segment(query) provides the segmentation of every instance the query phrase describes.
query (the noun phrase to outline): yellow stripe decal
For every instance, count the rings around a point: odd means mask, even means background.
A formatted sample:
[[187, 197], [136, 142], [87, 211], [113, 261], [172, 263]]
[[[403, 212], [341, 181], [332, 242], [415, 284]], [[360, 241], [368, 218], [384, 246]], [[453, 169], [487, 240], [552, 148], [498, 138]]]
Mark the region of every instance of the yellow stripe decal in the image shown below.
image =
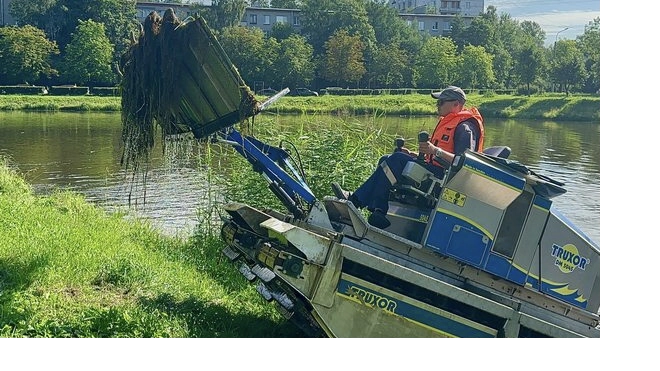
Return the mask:
[[[458, 336], [454, 335], [425, 324], [419, 322], [398, 314], [389, 312], [388, 311], [384, 311], [386, 314], [405, 319], [406, 320], [427, 329], [437, 333], [441, 334], [445, 337], [457, 338]], [[358, 304], [365, 304], [353, 297], [337, 292], [336, 294], [341, 297], [348, 300], [352, 301]]]
[[476, 227], [478, 229], [484, 234], [492, 241], [494, 237], [493, 234], [488, 231], [482, 226], [474, 221], [468, 218], [467, 218], [463, 215], [455, 213], [446, 209], [439, 208], [435, 211], [439, 212], [452, 216], [456, 218], [464, 221], [472, 226]]

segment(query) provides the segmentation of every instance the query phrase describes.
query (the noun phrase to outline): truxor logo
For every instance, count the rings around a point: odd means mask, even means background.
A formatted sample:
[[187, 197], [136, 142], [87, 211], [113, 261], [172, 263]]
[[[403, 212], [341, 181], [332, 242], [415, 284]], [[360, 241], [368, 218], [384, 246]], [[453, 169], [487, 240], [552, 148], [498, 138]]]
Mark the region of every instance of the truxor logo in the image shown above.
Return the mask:
[[388, 298], [377, 295], [377, 294], [356, 286], [351, 286], [348, 290], [349, 295], [356, 298], [368, 306], [375, 307], [394, 313], [397, 305], [396, 301], [392, 300]]
[[564, 273], [572, 273], [576, 267], [585, 271], [586, 265], [590, 263], [589, 259], [580, 256], [577, 247], [572, 244], [561, 246], [554, 244], [552, 246], [552, 251], [551, 255], [555, 258], [554, 264]]

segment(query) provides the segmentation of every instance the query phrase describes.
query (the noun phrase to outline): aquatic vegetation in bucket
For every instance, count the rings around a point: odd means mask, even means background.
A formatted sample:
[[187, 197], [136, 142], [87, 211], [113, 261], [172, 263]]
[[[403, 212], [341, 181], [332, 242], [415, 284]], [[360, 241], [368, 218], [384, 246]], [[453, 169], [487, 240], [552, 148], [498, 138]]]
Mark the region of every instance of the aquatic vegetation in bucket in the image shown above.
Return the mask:
[[204, 138], [218, 130], [235, 124], [259, 113], [259, 105], [254, 94], [245, 83], [202, 17], [197, 17], [179, 20], [172, 9], [167, 9], [162, 18], [154, 11], [145, 19], [139, 36], [123, 56], [120, 63], [122, 104], [122, 137], [124, 148], [122, 163], [137, 165], [139, 160], [147, 160], [149, 152], [154, 147], [154, 138], [159, 126], [163, 136], [190, 133], [196, 138]]

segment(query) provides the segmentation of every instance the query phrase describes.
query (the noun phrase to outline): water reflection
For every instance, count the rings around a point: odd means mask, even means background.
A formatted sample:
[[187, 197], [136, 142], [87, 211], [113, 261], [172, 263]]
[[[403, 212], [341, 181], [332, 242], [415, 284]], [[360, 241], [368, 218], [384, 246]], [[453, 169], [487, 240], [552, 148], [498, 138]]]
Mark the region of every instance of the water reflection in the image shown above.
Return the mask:
[[[189, 235], [199, 220], [197, 210], [208, 205], [211, 197], [221, 197], [222, 193], [210, 186], [204, 169], [196, 162], [203, 148], [184, 141], [177, 145], [189, 147], [165, 152], [164, 144], [158, 138], [145, 179], [135, 178], [121, 166], [121, 126], [119, 113], [46, 113], [0, 112], [0, 154], [10, 157], [38, 193], [46, 193], [55, 188], [66, 188], [83, 193], [89, 200], [110, 209], [137, 209], [137, 215], [152, 219], [165, 233]], [[598, 243], [600, 236], [600, 128], [599, 123], [558, 123], [546, 121], [486, 119], [486, 146], [506, 145], [512, 148], [511, 159], [520, 161], [535, 171], [566, 184], [567, 193], [554, 199], [555, 206]], [[371, 117], [351, 117], [350, 121], [375, 120], [378, 127], [390, 134], [403, 136], [411, 149], [416, 147], [417, 133], [422, 130], [432, 131], [436, 122], [434, 117]], [[256, 117], [255, 124], [299, 128], [301, 121], [305, 123], [304, 130], [314, 130], [315, 126], [336, 118], [322, 115], [308, 116], [276, 116], [263, 114]], [[177, 158], [167, 156], [171, 153], [177, 153]]]

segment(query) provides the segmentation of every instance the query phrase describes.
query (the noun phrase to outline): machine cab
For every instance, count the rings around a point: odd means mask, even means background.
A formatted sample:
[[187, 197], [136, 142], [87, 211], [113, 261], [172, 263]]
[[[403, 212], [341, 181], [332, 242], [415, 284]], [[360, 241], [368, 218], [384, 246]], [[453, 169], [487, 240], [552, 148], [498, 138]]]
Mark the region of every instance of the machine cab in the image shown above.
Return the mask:
[[[422, 166], [413, 162], [405, 172], [416, 186], [426, 183], [426, 187], [410, 192], [404, 190], [415, 186], [405, 186], [393, 191], [400, 196], [391, 199], [389, 217], [393, 225], [387, 230], [419, 243], [424, 247], [521, 285], [538, 290], [575, 306], [595, 312], [600, 307], [599, 286], [600, 256], [599, 247], [557, 210], [553, 208], [551, 199], [566, 192], [561, 183], [535, 173], [520, 163], [477, 152], [467, 151], [462, 155], [457, 157], [442, 181], [430, 181]], [[417, 202], [405, 202], [406, 197]]]

